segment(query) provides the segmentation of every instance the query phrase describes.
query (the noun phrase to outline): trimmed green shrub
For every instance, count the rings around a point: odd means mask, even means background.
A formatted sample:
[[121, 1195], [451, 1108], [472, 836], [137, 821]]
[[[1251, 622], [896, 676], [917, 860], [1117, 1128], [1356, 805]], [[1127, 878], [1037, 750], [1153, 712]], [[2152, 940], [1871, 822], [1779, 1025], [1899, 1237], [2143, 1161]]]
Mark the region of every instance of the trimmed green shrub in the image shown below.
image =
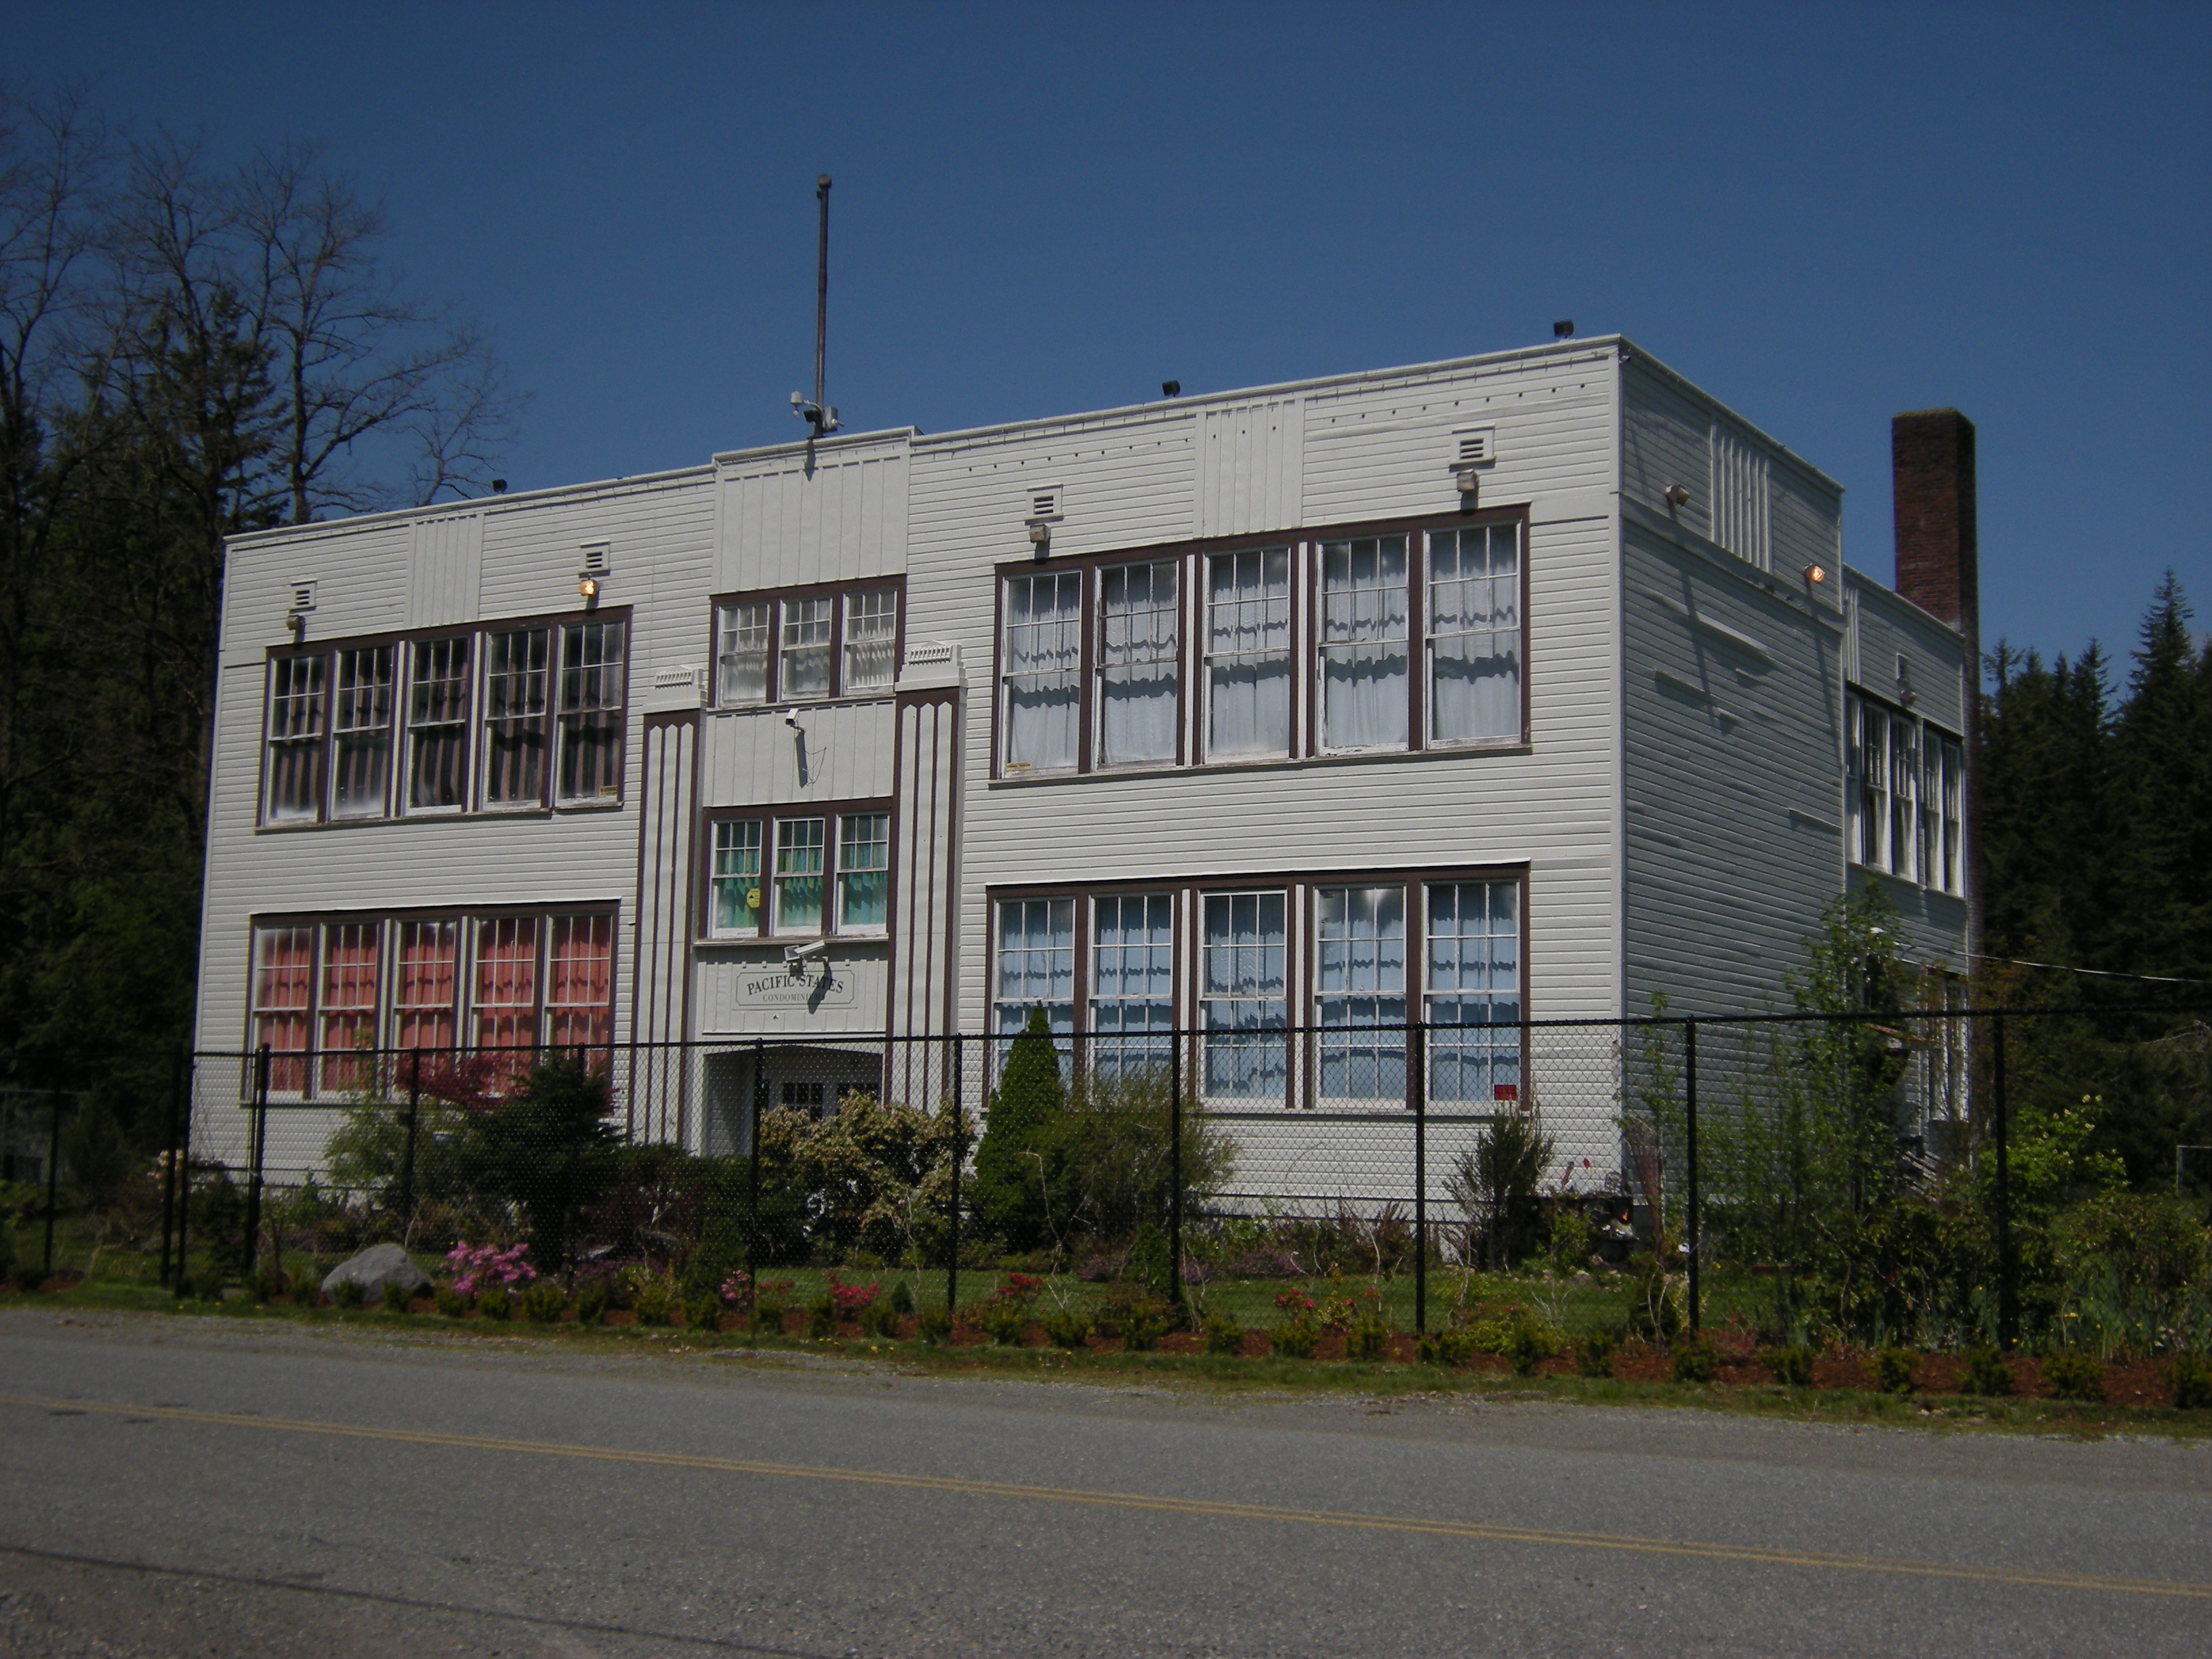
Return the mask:
[[1077, 1307], [1066, 1306], [1048, 1309], [1043, 1316], [1042, 1322], [1047, 1336], [1054, 1346], [1069, 1351], [1079, 1351], [1085, 1347], [1091, 1329], [1091, 1321], [1088, 1311]]
[[1680, 1340], [1674, 1346], [1672, 1356], [1672, 1377], [1677, 1383], [1709, 1384], [1717, 1375], [1719, 1363], [1717, 1352], [1709, 1336], [1701, 1335]]
[[908, 1282], [902, 1279], [896, 1282], [889, 1295], [888, 1303], [890, 1310], [895, 1315], [902, 1316], [915, 1313], [915, 1306], [912, 1290]]
[[1767, 1350], [1760, 1354], [1759, 1360], [1777, 1383], [1793, 1388], [1809, 1388], [1813, 1384], [1814, 1356], [1810, 1347], [1801, 1343]]
[[578, 1323], [587, 1326], [598, 1326], [604, 1323], [611, 1299], [607, 1285], [602, 1281], [589, 1285], [578, 1295], [576, 1306]]
[[2212, 1366], [2198, 1357], [2186, 1353], [2179, 1353], [2164, 1368], [2164, 1376], [2174, 1396], [2174, 1406], [2180, 1409], [2201, 1409], [2212, 1406]]
[[1562, 1340], [1560, 1332], [1540, 1316], [1528, 1312], [1510, 1321], [1503, 1354], [1517, 1375], [1530, 1376], [1545, 1361], [1559, 1352]]
[[2010, 1395], [2013, 1391], [2013, 1380], [2000, 1352], [1994, 1345], [1984, 1345], [1971, 1351], [1966, 1357], [1966, 1371], [1960, 1384], [1961, 1394], [1993, 1397]]
[[514, 1298], [506, 1285], [495, 1280], [481, 1286], [477, 1294], [476, 1302], [478, 1311], [483, 1318], [496, 1321], [506, 1321], [513, 1316]]
[[2071, 1351], [2062, 1351], [2047, 1355], [2039, 1364], [2043, 1380], [2059, 1399], [2097, 1403], [2106, 1399], [2105, 1369], [2101, 1362], [2087, 1354]]
[[1891, 1395], [1907, 1395], [1915, 1391], [1914, 1372], [1918, 1356], [1910, 1348], [1894, 1346], [1881, 1349], [1875, 1356], [1876, 1383], [1881, 1391]]
[[342, 1310], [352, 1310], [360, 1309], [365, 1302], [364, 1287], [356, 1280], [347, 1279], [340, 1280], [331, 1291], [331, 1300], [334, 1305]]
[[446, 1317], [456, 1319], [463, 1316], [466, 1309], [466, 1299], [453, 1288], [449, 1282], [441, 1282], [434, 1287], [433, 1298], [437, 1314]]
[[656, 1279], [641, 1287], [635, 1293], [632, 1304], [639, 1326], [667, 1326], [671, 1322], [676, 1304], [674, 1291], [665, 1281]]
[[1463, 1367], [1480, 1348], [1474, 1333], [1463, 1328], [1450, 1328], [1421, 1334], [1417, 1344], [1418, 1355], [1422, 1363], [1441, 1365], [1455, 1369]]
[[1586, 1334], [1574, 1344], [1574, 1356], [1578, 1374], [1587, 1378], [1609, 1378], [1612, 1374], [1613, 1358], [1618, 1345], [1613, 1333], [1601, 1330]]
[[520, 1299], [523, 1314], [532, 1323], [556, 1324], [566, 1307], [567, 1299], [564, 1287], [556, 1279], [544, 1278], [533, 1282], [523, 1291]]
[[786, 1309], [781, 1301], [772, 1298], [763, 1298], [757, 1301], [751, 1313], [750, 1328], [754, 1333], [777, 1335], [783, 1334]]
[[1346, 1331], [1346, 1354], [1347, 1358], [1367, 1360], [1381, 1359], [1385, 1354], [1391, 1329], [1377, 1308], [1370, 1307], [1362, 1310]]
[[686, 1328], [695, 1332], [714, 1333], [719, 1331], [723, 1309], [720, 1297], [712, 1294], [704, 1294], [693, 1297], [684, 1304], [683, 1311]]
[[902, 1316], [887, 1299], [879, 1298], [866, 1304], [860, 1311], [859, 1322], [864, 1334], [880, 1338], [896, 1340]]
[[394, 1313], [405, 1313], [410, 1298], [408, 1291], [396, 1279], [387, 1279], [381, 1288], [381, 1303], [386, 1311]]
[[810, 1339], [818, 1340], [833, 1338], [836, 1334], [837, 1309], [834, 1297], [826, 1294], [808, 1305], [808, 1318], [807, 1334]]
[[1215, 1313], [1207, 1315], [1202, 1325], [1205, 1352], [1212, 1355], [1236, 1356], [1243, 1353], [1246, 1334], [1244, 1328], [1225, 1314]]
[[917, 1334], [920, 1340], [933, 1346], [940, 1346], [949, 1341], [953, 1328], [952, 1315], [944, 1304], [933, 1304], [923, 1309], [919, 1315]]
[[996, 1343], [1006, 1346], [1019, 1345], [1030, 1322], [1030, 1314], [1025, 1307], [1005, 1302], [993, 1301], [985, 1304], [979, 1315], [979, 1322], [985, 1332]]

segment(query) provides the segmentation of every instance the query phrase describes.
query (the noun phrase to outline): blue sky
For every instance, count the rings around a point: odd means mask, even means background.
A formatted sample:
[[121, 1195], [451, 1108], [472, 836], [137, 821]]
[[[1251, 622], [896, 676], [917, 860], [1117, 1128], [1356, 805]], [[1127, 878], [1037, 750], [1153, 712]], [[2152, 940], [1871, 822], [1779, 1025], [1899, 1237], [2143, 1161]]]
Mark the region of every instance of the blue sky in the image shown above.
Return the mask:
[[396, 258], [421, 292], [456, 301], [489, 326], [530, 404], [506, 471], [517, 489], [658, 469], [795, 434], [787, 395], [811, 377], [814, 175], [835, 174], [830, 385], [849, 427], [952, 428], [1137, 401], [1171, 375], [1194, 392], [1463, 355], [1548, 339], [1553, 319], [1629, 335], [1844, 483], [1850, 561], [1890, 574], [1887, 417], [1898, 410], [1955, 404], [1980, 428], [1984, 635], [2074, 652], [2094, 634], [2124, 650], [2160, 570], [2172, 565], [2212, 622], [2212, 540], [2199, 498], [2212, 467], [2207, 307], [2212, 236], [2212, 7], [136, 7], [93, 3], [13, 11], [6, 74], [22, 90], [80, 78], [113, 115], [211, 135], [230, 149], [311, 136], [389, 205]]

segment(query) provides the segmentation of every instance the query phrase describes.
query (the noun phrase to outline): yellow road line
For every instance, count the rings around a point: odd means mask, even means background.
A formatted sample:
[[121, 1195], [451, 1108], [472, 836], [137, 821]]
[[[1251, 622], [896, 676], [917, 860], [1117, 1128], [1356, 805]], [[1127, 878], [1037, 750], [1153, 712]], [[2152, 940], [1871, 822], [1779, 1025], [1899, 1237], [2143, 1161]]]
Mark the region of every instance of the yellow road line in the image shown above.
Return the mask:
[[1173, 1514], [1579, 1548], [2085, 1591], [2212, 1600], [2212, 1583], [2144, 1579], [1771, 1548], [1754, 1546], [1597, 1534], [1149, 1495], [605, 1447], [81, 1400], [0, 1395], [0, 1405], [453, 1449], [933, 1492]]

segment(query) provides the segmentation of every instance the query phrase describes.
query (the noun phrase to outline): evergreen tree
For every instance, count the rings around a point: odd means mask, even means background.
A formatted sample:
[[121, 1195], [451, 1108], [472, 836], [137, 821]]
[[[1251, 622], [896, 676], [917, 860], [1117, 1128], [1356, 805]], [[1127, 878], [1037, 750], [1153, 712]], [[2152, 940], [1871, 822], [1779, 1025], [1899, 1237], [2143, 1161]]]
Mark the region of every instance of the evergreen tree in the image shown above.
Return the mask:
[[2111, 729], [2111, 760], [2117, 832], [2112, 838], [2113, 936], [2099, 965], [2153, 975], [2212, 979], [2212, 646], [2200, 651], [2190, 634], [2191, 611], [2176, 577], [2168, 570], [2142, 624], [2126, 700]]
[[1060, 1129], [1067, 1099], [1058, 1054], [1044, 1008], [1032, 1007], [1025, 1027], [1010, 1046], [998, 1088], [989, 1097], [984, 1136], [976, 1153], [971, 1186], [975, 1215], [985, 1231], [1001, 1238], [1011, 1250], [1024, 1251], [1044, 1246], [1053, 1236], [1047, 1165]]

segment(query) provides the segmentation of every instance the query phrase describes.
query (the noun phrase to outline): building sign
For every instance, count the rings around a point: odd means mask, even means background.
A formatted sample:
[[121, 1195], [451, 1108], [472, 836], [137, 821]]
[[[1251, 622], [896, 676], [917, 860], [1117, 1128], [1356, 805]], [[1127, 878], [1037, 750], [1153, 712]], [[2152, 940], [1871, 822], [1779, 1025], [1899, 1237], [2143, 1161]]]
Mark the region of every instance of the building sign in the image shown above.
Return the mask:
[[850, 975], [826, 962], [812, 963], [803, 960], [787, 964], [763, 964], [757, 969], [750, 965], [732, 975], [732, 1002], [739, 1009], [789, 1009], [810, 1012], [829, 1007], [848, 1007], [854, 1003], [854, 988]]

